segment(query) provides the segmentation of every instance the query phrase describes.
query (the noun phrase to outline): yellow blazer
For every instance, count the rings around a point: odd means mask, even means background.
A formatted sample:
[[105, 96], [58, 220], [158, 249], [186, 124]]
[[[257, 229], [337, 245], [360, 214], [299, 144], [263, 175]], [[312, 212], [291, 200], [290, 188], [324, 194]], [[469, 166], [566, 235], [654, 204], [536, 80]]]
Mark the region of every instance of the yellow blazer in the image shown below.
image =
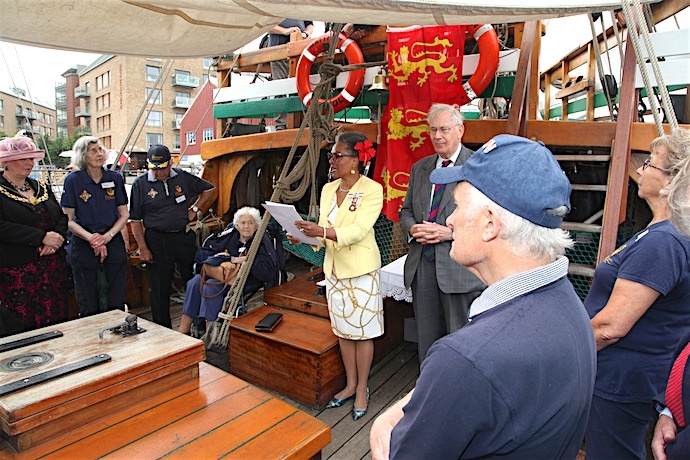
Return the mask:
[[[374, 225], [381, 213], [383, 202], [383, 191], [381, 185], [362, 175], [349, 191], [338, 210], [334, 226], [338, 241], [320, 239], [326, 246], [323, 270], [326, 276], [330, 277], [334, 270], [338, 278], [342, 279], [360, 276], [381, 268], [381, 259], [379, 249], [376, 243], [374, 233]], [[324, 185], [321, 195], [319, 225], [325, 228], [331, 227], [328, 222], [328, 214], [341, 181], [338, 179]]]

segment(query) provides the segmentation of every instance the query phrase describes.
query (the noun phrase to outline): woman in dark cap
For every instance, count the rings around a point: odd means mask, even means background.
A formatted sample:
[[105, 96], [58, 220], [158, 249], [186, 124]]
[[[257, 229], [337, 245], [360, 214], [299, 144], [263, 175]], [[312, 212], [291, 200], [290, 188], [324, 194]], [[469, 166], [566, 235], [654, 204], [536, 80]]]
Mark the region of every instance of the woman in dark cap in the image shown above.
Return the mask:
[[67, 230], [67, 218], [62, 212], [49, 186], [29, 177], [35, 162], [43, 158], [44, 152], [38, 149], [30, 138], [14, 137], [0, 140], [0, 166], [3, 170], [0, 180], [0, 337], [65, 321], [68, 315], [67, 297], [70, 288], [64, 243]]

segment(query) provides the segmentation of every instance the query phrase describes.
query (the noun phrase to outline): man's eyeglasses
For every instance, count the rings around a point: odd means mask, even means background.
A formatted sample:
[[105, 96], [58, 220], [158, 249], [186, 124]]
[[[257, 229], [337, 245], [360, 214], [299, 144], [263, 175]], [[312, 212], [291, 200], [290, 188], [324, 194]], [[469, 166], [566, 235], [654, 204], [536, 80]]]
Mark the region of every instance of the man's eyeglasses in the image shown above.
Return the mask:
[[343, 157], [357, 157], [357, 155], [345, 154], [336, 152], [334, 153], [328, 153], [326, 158], [330, 161], [334, 159], [337, 161], [339, 159]]
[[432, 135], [437, 133], [439, 130], [443, 135], [447, 134], [454, 128], [459, 125], [452, 125], [454, 126], [434, 127], [429, 127], [429, 131]]
[[645, 170], [650, 167], [654, 169], [658, 170], [667, 174], [671, 174], [672, 170], [662, 168], [652, 165], [650, 159], [646, 159], [643, 164], [642, 169]]

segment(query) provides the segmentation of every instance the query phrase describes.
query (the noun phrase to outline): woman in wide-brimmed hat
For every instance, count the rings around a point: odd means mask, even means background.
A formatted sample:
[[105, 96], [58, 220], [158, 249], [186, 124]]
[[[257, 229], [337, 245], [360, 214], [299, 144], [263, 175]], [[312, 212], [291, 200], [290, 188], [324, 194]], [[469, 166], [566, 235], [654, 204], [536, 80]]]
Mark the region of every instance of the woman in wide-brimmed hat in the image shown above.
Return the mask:
[[44, 152], [38, 149], [31, 139], [21, 136], [0, 140], [0, 166], [3, 170], [0, 181], [0, 337], [65, 321], [68, 313], [67, 296], [70, 286], [64, 245], [67, 228], [67, 220], [50, 188], [43, 182], [29, 177], [35, 162], [43, 158]]

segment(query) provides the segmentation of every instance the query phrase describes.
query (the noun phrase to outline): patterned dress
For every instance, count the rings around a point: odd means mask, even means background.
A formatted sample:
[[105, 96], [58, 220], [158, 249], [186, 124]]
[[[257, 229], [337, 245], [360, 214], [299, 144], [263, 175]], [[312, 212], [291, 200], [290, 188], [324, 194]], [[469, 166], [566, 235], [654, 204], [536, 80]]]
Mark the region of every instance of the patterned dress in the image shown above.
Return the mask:
[[[70, 280], [64, 245], [58, 252], [42, 257], [38, 256], [38, 247], [30, 248], [36, 255], [31, 261], [15, 264], [10, 260], [0, 266], [0, 301], [5, 310], [4, 314], [11, 317], [22, 324], [3, 335], [0, 327], [0, 336], [39, 328], [68, 320], [68, 295], [72, 288]], [[51, 223], [55, 221], [54, 212], [61, 212], [59, 206], [52, 195], [43, 184], [34, 182], [37, 186], [35, 190], [35, 204], [31, 204], [35, 218], [32, 228], [51, 232]], [[26, 199], [14, 193], [0, 183], [3, 192], [1, 196], [3, 213], [0, 217], [0, 223], [5, 229], [11, 226], [16, 229], [26, 225], [28, 234], [29, 226], [25, 223], [17, 221], [16, 214], [9, 212], [13, 205], [26, 205]], [[22, 245], [20, 241], [15, 245]]]
[[[384, 331], [383, 316], [383, 305], [380, 287], [380, 269], [357, 277], [339, 279], [334, 269], [332, 276], [326, 278], [327, 299], [332, 329], [335, 335], [341, 338], [352, 340], [367, 340], [382, 336]], [[332, 228], [339, 208], [335, 196], [328, 214], [329, 223]]]

